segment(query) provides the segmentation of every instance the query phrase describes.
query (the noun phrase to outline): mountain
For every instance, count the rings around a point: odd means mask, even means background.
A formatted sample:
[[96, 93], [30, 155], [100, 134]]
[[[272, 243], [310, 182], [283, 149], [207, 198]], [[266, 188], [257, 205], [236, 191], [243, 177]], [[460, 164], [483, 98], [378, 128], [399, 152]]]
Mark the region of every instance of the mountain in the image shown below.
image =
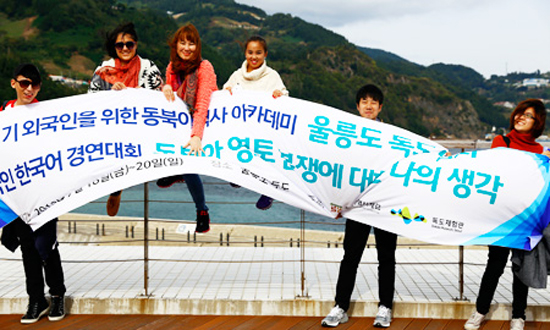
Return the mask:
[[[232, 0], [131, 0], [123, 1], [101, 0], [0, 0], [0, 52], [0, 79], [7, 81], [15, 61], [37, 60], [43, 69], [50, 74], [68, 73], [79, 78], [89, 79], [94, 69], [106, 55], [102, 46], [104, 34], [122, 21], [134, 21], [139, 37], [139, 54], [154, 61], [163, 70], [168, 63], [169, 55], [167, 40], [179, 25], [191, 22], [199, 29], [203, 43], [203, 57], [210, 60], [215, 68], [220, 88], [244, 60], [242, 45], [249, 36], [258, 34], [267, 38], [269, 49], [268, 64], [280, 73], [292, 96], [328, 105], [355, 114], [355, 91], [365, 83], [373, 83], [381, 87], [386, 96], [381, 116], [383, 120], [425, 136], [463, 138], [477, 138], [483, 136], [490, 126], [506, 125], [506, 114], [494, 107], [488, 99], [476, 92], [479, 78], [473, 70], [461, 66], [436, 65], [424, 67], [382, 50], [356, 47], [343, 37], [318, 25], [287, 14], [268, 15], [261, 9], [236, 3]], [[40, 96], [48, 98], [84, 92], [83, 89], [63, 90], [54, 95], [47, 94], [51, 86], [45, 84]], [[13, 96], [10, 88], [0, 89], [0, 97], [9, 98]]]
[[447, 89], [455, 95], [460, 98], [468, 101], [476, 111], [478, 117], [481, 122], [494, 126], [501, 127], [508, 127], [508, 122], [507, 117], [509, 114], [507, 108], [504, 113], [502, 109], [495, 106], [485, 97], [476, 92], [484, 87], [485, 80], [482, 75], [470, 68], [460, 65], [452, 65], [439, 63], [425, 67], [406, 60], [394, 54], [381, 50], [362, 47], [360, 50], [372, 57], [377, 59], [380, 66], [390, 71], [405, 75], [429, 78], [442, 84]]

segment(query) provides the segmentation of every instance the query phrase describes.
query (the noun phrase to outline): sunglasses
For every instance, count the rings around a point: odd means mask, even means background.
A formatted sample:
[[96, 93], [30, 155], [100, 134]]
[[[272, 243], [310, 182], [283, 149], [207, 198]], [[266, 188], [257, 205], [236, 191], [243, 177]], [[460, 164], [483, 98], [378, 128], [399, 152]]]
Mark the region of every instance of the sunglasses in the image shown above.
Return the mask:
[[136, 43], [132, 41], [129, 41], [125, 43], [123, 42], [116, 42], [114, 45], [117, 50], [122, 50], [125, 45], [128, 50], [132, 50], [135, 47]]
[[16, 80], [16, 82], [22, 87], [20, 88], [27, 89], [31, 84], [32, 86], [32, 88], [35, 89], [39, 88], [41, 85], [41, 83], [39, 82], [33, 82], [30, 80]]

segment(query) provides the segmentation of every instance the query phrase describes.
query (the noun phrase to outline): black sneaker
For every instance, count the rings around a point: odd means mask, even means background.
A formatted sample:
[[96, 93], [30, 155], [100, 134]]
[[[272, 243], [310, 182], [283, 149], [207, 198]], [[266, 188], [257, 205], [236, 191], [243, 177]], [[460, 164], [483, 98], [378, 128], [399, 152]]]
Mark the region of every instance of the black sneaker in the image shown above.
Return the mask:
[[208, 211], [198, 211], [197, 213], [197, 217], [196, 222], [197, 220], [196, 230], [194, 230], [198, 233], [205, 233], [209, 231], [210, 229], [210, 220]]
[[50, 310], [48, 316], [48, 317], [50, 321], [57, 321], [62, 320], [65, 316], [64, 300], [64, 296], [51, 296], [51, 303]]
[[272, 206], [274, 199], [268, 196], [262, 195], [261, 195], [256, 204], [256, 206], [258, 209], [265, 210], [269, 209]]
[[42, 316], [46, 315], [49, 311], [49, 303], [44, 299], [38, 302], [29, 302], [28, 308], [26, 313], [21, 319], [21, 324], [29, 324], [37, 322]]
[[182, 183], [185, 182], [185, 181], [182, 175], [176, 175], [172, 176], [159, 179], [156, 183], [158, 187], [163, 188], [168, 188], [172, 186], [174, 184], [180, 182]]

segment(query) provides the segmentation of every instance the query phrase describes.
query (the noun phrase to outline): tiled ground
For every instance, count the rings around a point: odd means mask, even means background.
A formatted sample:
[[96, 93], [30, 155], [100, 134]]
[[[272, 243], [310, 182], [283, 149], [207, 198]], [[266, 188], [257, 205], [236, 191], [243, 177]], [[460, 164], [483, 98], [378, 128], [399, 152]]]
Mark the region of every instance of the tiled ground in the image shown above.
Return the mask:
[[[304, 292], [301, 289], [300, 248], [187, 247], [155, 247], [149, 249], [149, 294], [156, 298], [177, 299], [219, 299], [280, 301], [307, 295], [313, 300], [332, 301], [335, 293], [335, 285], [342, 253], [342, 248], [307, 248], [306, 253]], [[144, 294], [144, 278], [143, 247], [127, 246], [81, 246], [61, 245], [61, 251], [69, 296], [83, 298], [134, 298]], [[397, 256], [396, 302], [451, 302], [459, 296], [458, 281], [458, 251], [454, 249], [398, 249]], [[24, 277], [19, 250], [14, 254], [0, 248], [0, 275], [4, 279], [0, 285], [0, 298], [25, 298]], [[366, 250], [360, 267], [352, 300], [377, 301], [377, 280], [376, 250], [371, 248]], [[473, 250], [467, 249], [465, 253], [465, 273], [464, 295], [473, 302], [477, 295], [478, 285], [486, 259], [486, 249]], [[501, 279], [495, 298], [498, 303], [511, 303], [511, 272], [508, 268]], [[529, 305], [550, 305], [550, 292], [546, 290], [530, 290]]]

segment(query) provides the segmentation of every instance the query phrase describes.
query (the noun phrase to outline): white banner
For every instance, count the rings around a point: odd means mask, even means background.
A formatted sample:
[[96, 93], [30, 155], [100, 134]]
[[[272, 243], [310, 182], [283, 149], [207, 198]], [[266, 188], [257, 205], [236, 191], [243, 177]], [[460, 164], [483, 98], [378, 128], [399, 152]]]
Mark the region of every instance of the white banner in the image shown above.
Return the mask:
[[[49, 220], [114, 191], [169, 175], [184, 173], [196, 173], [212, 176], [235, 183], [299, 208], [334, 218], [341, 212], [343, 216], [378, 226], [405, 236], [436, 243], [455, 244], [491, 244], [507, 234], [492, 230], [533, 205], [532, 197], [540, 195], [547, 183], [530, 185], [534, 192], [517, 197], [511, 171], [490, 173], [494, 184], [495, 175], [504, 184], [494, 197], [495, 203], [473, 203], [473, 198], [461, 198], [465, 191], [459, 189], [458, 196], [447, 189], [452, 181], [438, 183], [434, 192], [429, 176], [436, 172], [440, 181], [446, 180], [447, 171], [464, 159], [477, 164], [480, 158], [467, 157], [437, 158], [447, 150], [434, 142], [394, 126], [373, 121], [329, 107], [289, 97], [274, 99], [268, 94], [242, 91], [232, 94], [222, 90], [213, 94], [203, 140], [206, 155], [202, 157], [189, 156], [183, 147], [189, 139], [191, 123], [189, 114], [180, 100], [169, 104], [160, 92], [141, 89], [129, 89], [74, 96], [0, 112], [0, 144], [3, 156], [0, 162], [0, 218], [4, 224], [19, 216], [35, 228]], [[513, 156], [508, 162], [494, 161], [488, 156], [480, 164], [462, 166], [476, 171], [490, 163], [491, 169], [505, 168], [513, 161], [525, 171], [525, 163], [542, 162], [542, 158]], [[387, 216], [393, 210], [402, 216], [411, 210], [420, 214], [431, 224], [415, 231], [397, 216]], [[457, 198], [480, 210], [487, 218], [471, 218], [464, 208], [454, 208]], [[462, 231], [442, 229], [433, 218], [461, 222]], [[428, 197], [437, 208], [433, 214], [428, 212], [429, 203], [417, 204]], [[489, 232], [492, 238], [485, 241], [474, 240]], [[438, 163], [448, 163], [444, 170], [437, 171]], [[487, 225], [471, 225], [470, 221], [485, 221]], [[479, 197], [492, 198], [489, 192]], [[420, 185], [412, 184], [418, 181], [427, 181]], [[525, 154], [517, 151], [506, 150], [515, 154]], [[502, 208], [505, 203], [514, 207]]]
[[413, 156], [394, 164], [379, 177], [380, 183], [368, 187], [353, 209], [346, 212], [346, 216], [359, 221], [366, 218], [374, 226], [409, 237], [423, 237], [424, 241], [448, 244], [467, 245], [475, 244], [504, 246], [530, 250], [542, 239], [542, 233], [548, 222], [547, 206], [549, 198], [549, 160], [546, 156], [505, 148], [497, 148], [488, 150], [467, 152], [448, 157], [439, 157], [434, 154], [428, 154]]

